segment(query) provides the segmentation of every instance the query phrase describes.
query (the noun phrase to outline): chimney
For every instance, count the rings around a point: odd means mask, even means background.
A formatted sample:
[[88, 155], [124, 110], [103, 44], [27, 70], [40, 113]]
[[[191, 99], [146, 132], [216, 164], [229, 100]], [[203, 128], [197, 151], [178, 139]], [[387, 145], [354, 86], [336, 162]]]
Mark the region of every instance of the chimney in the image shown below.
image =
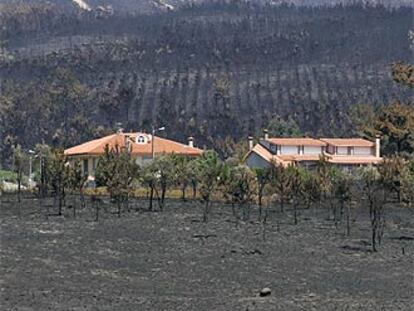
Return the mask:
[[253, 148], [253, 138], [254, 137], [250, 136], [248, 137], [249, 149], [250, 150], [254, 149]]
[[375, 155], [378, 159], [380, 156], [380, 135], [376, 135], [375, 146]]
[[124, 136], [124, 141], [125, 149], [129, 152], [131, 151], [131, 147], [130, 136], [126, 134]]
[[192, 148], [194, 147], [194, 140], [192, 136], [191, 136], [189, 137], [188, 138], [188, 146]]
[[266, 129], [263, 130], [264, 136], [264, 140], [268, 140], [269, 138], [268, 130]]

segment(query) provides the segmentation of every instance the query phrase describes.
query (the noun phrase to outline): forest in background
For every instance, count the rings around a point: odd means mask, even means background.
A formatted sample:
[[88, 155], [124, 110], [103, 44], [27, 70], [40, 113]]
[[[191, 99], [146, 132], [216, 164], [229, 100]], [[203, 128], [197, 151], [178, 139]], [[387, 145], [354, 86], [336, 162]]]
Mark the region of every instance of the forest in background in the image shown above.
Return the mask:
[[280, 135], [350, 136], [359, 134], [358, 122], [384, 106], [399, 100], [412, 108], [412, 89], [393, 82], [391, 64], [401, 61], [410, 62], [412, 58], [409, 35], [412, 24], [413, 9], [408, 7], [389, 8], [356, 4], [346, 6], [322, 7], [271, 6], [220, 1], [184, 7], [175, 11], [147, 15], [108, 13], [100, 11], [84, 12], [64, 9], [51, 3], [19, 4], [2, 7], [0, 22], [0, 138], [1, 162], [7, 166], [12, 146], [18, 143], [26, 150], [41, 142], [58, 147], [67, 147], [113, 131], [120, 125], [126, 130], [148, 130], [152, 125], [167, 126], [166, 136], [183, 141], [190, 135], [195, 136], [198, 146], [226, 150], [249, 135], [259, 135], [262, 128], [272, 125]]

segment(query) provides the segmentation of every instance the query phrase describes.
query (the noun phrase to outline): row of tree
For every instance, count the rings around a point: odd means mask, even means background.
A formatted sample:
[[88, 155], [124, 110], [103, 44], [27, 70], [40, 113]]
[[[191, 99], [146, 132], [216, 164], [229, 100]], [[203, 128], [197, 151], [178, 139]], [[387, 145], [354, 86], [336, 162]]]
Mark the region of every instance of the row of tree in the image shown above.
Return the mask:
[[[112, 149], [107, 148], [99, 160], [96, 170], [96, 184], [105, 188], [110, 200], [117, 208], [118, 217], [125, 210], [130, 210], [129, 202], [137, 189], [147, 188], [148, 210], [154, 210], [156, 204], [161, 211], [165, 208], [168, 189], [180, 190], [182, 200], [187, 200], [187, 189], [192, 188], [192, 199], [202, 202], [203, 210], [203, 221], [208, 221], [214, 201], [218, 200], [230, 203], [236, 220], [248, 220], [253, 207], [258, 207], [258, 219], [265, 223], [269, 212], [277, 205], [281, 213], [291, 212], [294, 224], [298, 223], [300, 210], [325, 207], [336, 226], [342, 223], [345, 216], [346, 234], [350, 235], [352, 212], [356, 206], [367, 206], [371, 221], [373, 250], [380, 244], [385, 221], [384, 208], [388, 202], [397, 202], [409, 206], [414, 205], [414, 163], [397, 156], [385, 159], [381, 166], [364, 168], [348, 173], [331, 165], [323, 156], [313, 170], [294, 166], [284, 167], [272, 162], [268, 169], [252, 169], [242, 164], [236, 159], [221, 160], [215, 151], [207, 151], [201, 157], [193, 159], [175, 155], [162, 155], [142, 166], [138, 166], [133, 158], [126, 150], [116, 147]], [[54, 197], [58, 215], [62, 215], [62, 209], [65, 205], [65, 198], [68, 193], [78, 194], [80, 199], [71, 206], [75, 217], [77, 205], [85, 207], [86, 203], [83, 193], [87, 182], [87, 176], [83, 174], [81, 162], [69, 162], [62, 152], [43, 148], [40, 153], [40, 173], [38, 179], [39, 195], [44, 196], [49, 192]], [[24, 164], [24, 156], [20, 148], [15, 148], [14, 153], [14, 165], [19, 184], [18, 201], [20, 205], [20, 187]], [[91, 198], [96, 214], [96, 221], [99, 217], [99, 210], [103, 203], [103, 199], [94, 194]]]

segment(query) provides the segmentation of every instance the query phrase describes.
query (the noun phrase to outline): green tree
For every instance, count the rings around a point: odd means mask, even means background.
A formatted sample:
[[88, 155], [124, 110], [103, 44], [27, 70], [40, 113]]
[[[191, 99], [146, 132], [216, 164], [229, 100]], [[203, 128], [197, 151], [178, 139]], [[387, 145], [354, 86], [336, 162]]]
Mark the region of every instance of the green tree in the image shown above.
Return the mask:
[[392, 75], [395, 82], [400, 83], [412, 88], [414, 87], [414, 66], [410, 64], [406, 64], [402, 62], [401, 62], [394, 64], [392, 68]]
[[203, 220], [205, 222], [207, 222], [210, 213], [211, 203], [211, 199], [214, 192], [217, 188], [219, 184], [219, 179], [223, 166], [223, 164], [219, 158], [216, 152], [212, 151], [208, 151], [203, 153], [201, 157], [200, 157], [195, 160], [195, 169], [199, 187], [199, 191], [201, 196], [202, 202], [204, 203]]
[[302, 174], [303, 180], [303, 186], [304, 190], [303, 195], [303, 199], [306, 207], [309, 209], [313, 203], [315, 203], [319, 201], [321, 196], [321, 191], [317, 175], [313, 172], [308, 171], [310, 170], [304, 170]]
[[100, 157], [96, 171], [96, 175], [97, 183], [101, 184], [107, 187], [109, 193], [111, 198], [116, 204], [119, 218], [121, 214], [121, 205], [128, 205], [129, 196], [131, 188], [132, 182], [137, 175], [138, 167], [128, 151], [124, 148], [116, 146], [110, 150], [108, 145], [106, 145], [104, 154]]
[[265, 188], [268, 183], [269, 183], [270, 179], [270, 170], [267, 168], [254, 168], [253, 171], [255, 175], [257, 186], [257, 191], [259, 210], [259, 219], [261, 219], [262, 215], [263, 197]]
[[257, 185], [255, 172], [251, 171], [249, 167], [243, 165], [231, 166], [224, 164], [222, 169], [221, 178], [221, 183], [224, 187], [226, 194], [230, 200], [233, 208], [233, 213], [237, 220], [239, 218], [235, 210], [235, 205], [237, 205], [242, 212], [242, 220], [248, 220], [250, 213], [250, 206], [254, 199], [257, 193]]
[[387, 189], [391, 193], [396, 193], [398, 202], [401, 202], [401, 190], [403, 181], [406, 177], [410, 175], [408, 163], [405, 159], [399, 156], [392, 156], [384, 159], [383, 163], [379, 166], [378, 170], [380, 175], [380, 179], [385, 189]]
[[267, 126], [268, 131], [270, 136], [277, 137], [298, 137], [302, 135], [302, 134], [298, 125], [294, 119], [290, 116], [289, 117], [285, 118], [278, 115], [274, 115], [270, 120]]
[[[73, 165], [70, 167], [69, 171], [68, 182], [69, 186], [73, 192], [78, 192], [80, 197], [80, 200], [82, 208], [86, 207], [85, 206], [85, 200], [83, 190], [88, 177], [87, 175], [83, 173], [82, 167], [80, 161], [75, 161]], [[75, 198], [75, 203], [73, 206], [74, 217], [76, 217], [76, 200]]]
[[385, 154], [391, 155], [394, 154], [412, 154], [414, 151], [414, 106], [410, 105], [405, 105], [398, 102], [395, 102], [390, 105], [382, 107], [378, 113], [375, 124], [375, 129], [382, 137], [382, 148]]
[[[159, 206], [162, 211], [165, 206], [165, 202], [166, 194], [168, 186], [172, 185], [176, 179], [176, 175], [175, 156], [171, 155], [162, 155], [155, 158], [152, 163], [153, 169], [156, 175], [156, 184], [157, 195]], [[157, 194], [160, 193], [160, 195]]]
[[290, 194], [291, 181], [289, 177], [289, 174], [286, 168], [281, 165], [277, 163], [272, 161], [270, 167], [270, 185], [273, 189], [274, 193], [276, 193], [278, 197], [281, 212], [283, 213], [284, 211], [285, 202], [288, 200], [289, 192]]

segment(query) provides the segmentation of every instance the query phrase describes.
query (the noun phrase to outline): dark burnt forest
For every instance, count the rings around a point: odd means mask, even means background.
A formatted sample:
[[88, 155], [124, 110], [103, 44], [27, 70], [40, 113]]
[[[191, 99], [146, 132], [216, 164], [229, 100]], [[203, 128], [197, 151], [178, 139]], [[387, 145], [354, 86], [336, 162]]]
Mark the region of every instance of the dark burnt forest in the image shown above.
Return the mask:
[[174, 11], [143, 14], [69, 9], [47, 2], [40, 2], [31, 4], [0, 5], [0, 148], [4, 159], [11, 145], [18, 141], [26, 149], [41, 142], [64, 148], [115, 130], [120, 124], [126, 131], [148, 130], [152, 125], [165, 126], [167, 136], [184, 141], [189, 134], [195, 137], [199, 146], [217, 147], [225, 141], [242, 140], [249, 135], [257, 135], [274, 117], [294, 123], [302, 134], [330, 136], [354, 135], [356, 130], [349, 112], [351, 106], [362, 103], [377, 107], [398, 100], [405, 102], [412, 100], [410, 90], [393, 82], [390, 68], [394, 62], [411, 60], [409, 31], [412, 26], [413, 9], [408, 7], [389, 8], [354, 4], [323, 7], [276, 6], [218, 1], [186, 6]]

